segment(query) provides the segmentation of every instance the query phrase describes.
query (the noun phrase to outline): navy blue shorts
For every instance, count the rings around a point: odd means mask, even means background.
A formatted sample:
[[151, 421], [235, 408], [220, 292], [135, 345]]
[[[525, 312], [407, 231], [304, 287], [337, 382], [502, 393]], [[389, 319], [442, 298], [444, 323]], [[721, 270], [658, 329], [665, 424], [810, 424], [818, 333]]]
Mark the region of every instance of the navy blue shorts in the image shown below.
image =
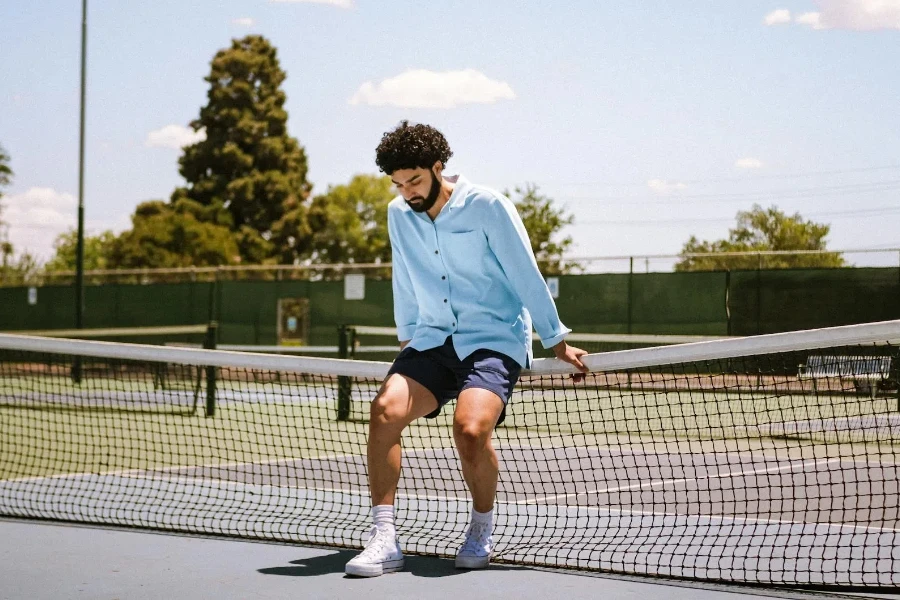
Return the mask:
[[505, 418], [506, 406], [521, 371], [520, 365], [507, 355], [486, 349], [478, 350], [461, 360], [457, 356], [450, 336], [442, 346], [421, 351], [408, 347], [401, 351], [394, 361], [387, 375], [398, 374], [408, 377], [422, 385], [430, 391], [438, 401], [438, 408], [425, 418], [437, 418], [445, 404], [454, 399], [464, 390], [470, 388], [486, 389], [500, 397], [505, 405], [497, 424], [502, 423]]

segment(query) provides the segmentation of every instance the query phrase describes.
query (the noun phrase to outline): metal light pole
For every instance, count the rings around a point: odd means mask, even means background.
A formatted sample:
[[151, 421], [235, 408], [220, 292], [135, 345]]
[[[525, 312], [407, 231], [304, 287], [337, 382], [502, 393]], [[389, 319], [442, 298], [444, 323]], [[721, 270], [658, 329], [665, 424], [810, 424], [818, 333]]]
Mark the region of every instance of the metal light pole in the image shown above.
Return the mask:
[[[75, 305], [75, 329], [83, 329], [84, 299], [84, 165], [85, 131], [86, 79], [87, 14], [87, 0], [82, 0], [81, 66], [80, 81], [80, 117], [79, 150], [78, 197], [78, 224], [76, 258]], [[78, 384], [81, 380], [81, 363], [80, 358], [76, 358], [73, 367], [73, 380]]]

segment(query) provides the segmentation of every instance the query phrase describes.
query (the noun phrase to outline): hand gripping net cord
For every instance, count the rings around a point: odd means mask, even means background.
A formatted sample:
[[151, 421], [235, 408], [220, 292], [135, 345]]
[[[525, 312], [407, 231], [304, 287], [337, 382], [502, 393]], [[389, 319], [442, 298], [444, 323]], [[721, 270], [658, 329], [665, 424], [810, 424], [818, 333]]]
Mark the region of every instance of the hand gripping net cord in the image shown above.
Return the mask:
[[[581, 382], [573, 379], [568, 365], [540, 359], [523, 376], [494, 439], [501, 465], [494, 534], [496, 561], [699, 579], [793, 585], [900, 586], [898, 347], [900, 320], [880, 323], [593, 354], [584, 359], [593, 372]], [[370, 526], [366, 455], [368, 407], [390, 365], [384, 363], [0, 335], [0, 516], [118, 525], [289, 542], [361, 547]], [[452, 440], [452, 404], [437, 419], [416, 421], [404, 434], [402, 472], [397, 503], [399, 534], [406, 552], [453, 556], [463, 537], [470, 506]], [[76, 363], [81, 383], [72, 382]]]

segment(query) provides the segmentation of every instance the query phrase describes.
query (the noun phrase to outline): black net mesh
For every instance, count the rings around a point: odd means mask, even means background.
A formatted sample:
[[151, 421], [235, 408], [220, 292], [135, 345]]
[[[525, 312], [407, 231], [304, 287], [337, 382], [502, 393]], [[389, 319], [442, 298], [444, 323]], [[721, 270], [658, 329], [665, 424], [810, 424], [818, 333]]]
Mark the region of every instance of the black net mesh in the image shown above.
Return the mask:
[[[501, 462], [494, 537], [496, 559], [518, 563], [719, 580], [788, 584], [895, 586], [900, 584], [898, 353], [894, 344], [869, 344], [772, 353], [599, 372], [577, 382], [570, 375], [525, 374], [493, 439]], [[358, 376], [350, 360], [343, 376], [207, 364], [223, 353], [198, 351], [196, 365], [168, 360], [165, 348], [154, 361], [117, 359], [112, 345], [109, 358], [6, 348], [0, 354], [0, 515], [118, 525], [289, 542], [361, 547], [370, 526], [366, 455], [368, 409], [381, 378]], [[416, 421], [404, 434], [402, 472], [397, 503], [399, 532], [405, 552], [453, 555], [461, 541], [471, 508], [452, 439], [453, 404], [436, 419]]]

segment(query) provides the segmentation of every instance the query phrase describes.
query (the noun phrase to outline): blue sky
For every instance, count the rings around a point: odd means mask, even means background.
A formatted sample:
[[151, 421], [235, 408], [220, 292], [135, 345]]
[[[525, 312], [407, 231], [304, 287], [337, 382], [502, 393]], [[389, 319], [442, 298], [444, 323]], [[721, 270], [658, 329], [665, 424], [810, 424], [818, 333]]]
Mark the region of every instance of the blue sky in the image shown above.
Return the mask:
[[[133, 208], [143, 200], [165, 198], [183, 181], [177, 173], [178, 145], [191, 138], [186, 127], [206, 101], [205, 76], [214, 53], [249, 32], [265, 35], [276, 46], [285, 72], [289, 131], [306, 149], [315, 194], [360, 173], [377, 173], [372, 158], [381, 133], [404, 118], [434, 124], [446, 134], [455, 153], [447, 169], [501, 190], [533, 183], [574, 216], [575, 256], [675, 255], [691, 235], [710, 240], [726, 237], [738, 211], [759, 203], [832, 225], [829, 248], [900, 248], [900, 0], [649, 1], [536, 3], [505, 0], [426, 3], [401, 0], [381, 1], [161, 0], [145, 3], [89, 0], [85, 206], [89, 233], [127, 228]], [[81, 1], [46, 0], [0, 6], [0, 142], [11, 156], [15, 179], [2, 200], [8, 236], [18, 249], [50, 257], [54, 236], [76, 224]], [[857, 264], [898, 264], [898, 252], [852, 257]]]

